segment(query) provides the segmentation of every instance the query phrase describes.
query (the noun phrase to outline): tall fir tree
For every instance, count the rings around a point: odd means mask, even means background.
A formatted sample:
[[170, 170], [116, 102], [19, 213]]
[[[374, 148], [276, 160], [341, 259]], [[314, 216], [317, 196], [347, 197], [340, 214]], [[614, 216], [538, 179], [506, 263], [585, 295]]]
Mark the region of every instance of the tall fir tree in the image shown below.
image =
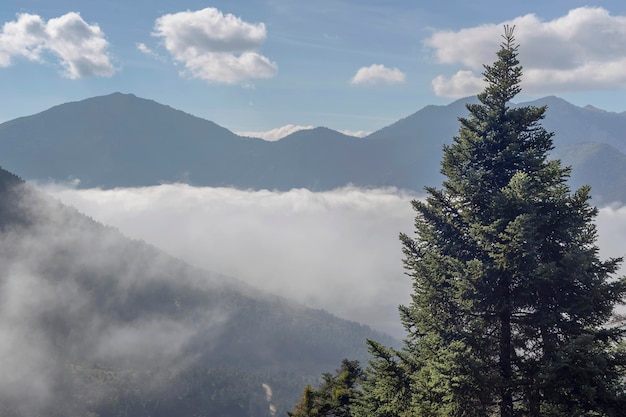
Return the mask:
[[613, 277], [622, 259], [599, 260], [594, 219], [598, 210], [591, 206], [588, 186], [571, 192], [567, 184], [570, 169], [561, 167], [559, 161], [548, 159], [553, 135], [540, 126], [546, 107], [511, 107], [510, 102], [519, 93], [522, 70], [517, 58], [518, 50], [511, 27], [505, 27], [504, 39], [494, 64], [485, 67], [484, 78], [488, 86], [478, 96], [479, 104], [468, 104], [469, 117], [460, 119], [461, 128], [452, 145], [444, 147], [442, 171], [446, 178], [441, 189], [428, 188], [426, 201], [414, 201], [416, 237], [401, 234], [406, 268], [414, 283], [411, 304], [400, 307], [401, 319], [408, 333], [401, 350], [392, 350], [370, 341], [373, 357], [361, 402], [354, 414], [364, 416], [619, 416], [626, 410], [624, 375], [626, 360], [621, 343], [624, 329], [609, 324], [614, 308], [626, 295], [626, 279]]

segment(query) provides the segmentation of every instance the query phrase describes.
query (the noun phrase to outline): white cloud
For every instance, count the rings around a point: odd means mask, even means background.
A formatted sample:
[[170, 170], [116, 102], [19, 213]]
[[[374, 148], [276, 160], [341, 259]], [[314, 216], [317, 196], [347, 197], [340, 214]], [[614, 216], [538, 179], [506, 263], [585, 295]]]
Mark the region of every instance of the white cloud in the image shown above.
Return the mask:
[[461, 70], [449, 79], [442, 76], [439, 76], [432, 80], [432, 84], [435, 94], [439, 96], [458, 98], [470, 96], [475, 94], [483, 89], [485, 84], [482, 78], [476, 76], [474, 72], [470, 71]]
[[153, 56], [154, 57], [159, 55], [157, 54], [146, 45], [143, 43], [137, 43], [136, 46], [139, 51], [147, 55]]
[[206, 8], [198, 11], [188, 11], [163, 15], [156, 20], [154, 36], [162, 38], [166, 49], [176, 61], [184, 64], [186, 70], [183, 74], [208, 81], [232, 84], [255, 78], [271, 78], [277, 74], [277, 65], [257, 52], [266, 38], [266, 29], [264, 23], [250, 24], [231, 14], [224, 14], [216, 8]]
[[349, 136], [360, 137], [364, 137], [368, 135], [373, 132], [360, 130], [356, 131], [350, 130], [340, 130], [340, 132], [344, 134]]
[[138, 50], [142, 53], [155, 59], [159, 61], [164, 62], [166, 61], [166, 58], [162, 56], [143, 43], [138, 43], [136, 44], [137, 50]]
[[[610, 257], [626, 257], [626, 246], [624, 243], [624, 236], [626, 236], [626, 205], [610, 205], [600, 208], [596, 222], [598, 234], [598, 244], [600, 248], [600, 254], [603, 258]], [[626, 265], [622, 264], [623, 271]]]
[[304, 126], [302, 125], [287, 124], [287, 125], [266, 131], [240, 131], [235, 133], [241, 136], [260, 138], [269, 141], [276, 141], [285, 137], [295, 132], [302, 130], [307, 130], [315, 128], [311, 125]]
[[45, 23], [40, 16], [26, 13], [17, 15], [17, 20], [4, 23], [0, 36], [0, 67], [6, 67], [12, 64], [14, 57], [23, 57], [32, 61], [41, 63], [45, 62], [45, 54], [51, 52], [59, 58], [61, 65], [64, 69], [63, 76], [72, 79], [76, 79], [91, 76], [112, 76], [115, 71], [107, 51], [108, 43], [98, 24], [87, 24], [78, 13], [71, 12], [56, 18], [51, 19]]
[[433, 49], [438, 62], [446, 64], [461, 64], [473, 72], [460, 71], [450, 79], [439, 76], [433, 82], [434, 91], [440, 95], [455, 97], [467, 94], [473, 83], [475, 89], [469, 93], [474, 94], [481, 90], [476, 80], [483, 64], [493, 62], [501, 39], [503, 24], [515, 25], [515, 37], [520, 46], [519, 57], [524, 68], [523, 87], [525, 91], [546, 93], [562, 91], [582, 91], [626, 87], [626, 72], [622, 70], [626, 64], [626, 16], [611, 16], [607, 10], [597, 7], [581, 7], [570, 11], [564, 16], [545, 22], [533, 14], [518, 17], [510, 21], [463, 29], [459, 31], [438, 31], [425, 41], [425, 45]]
[[374, 64], [368, 67], [364, 67], [360, 68], [350, 82], [354, 85], [365, 84], [371, 84], [386, 83], [391, 84], [404, 83], [406, 79], [405, 74], [397, 68], [388, 68], [383, 65], [378, 64]]

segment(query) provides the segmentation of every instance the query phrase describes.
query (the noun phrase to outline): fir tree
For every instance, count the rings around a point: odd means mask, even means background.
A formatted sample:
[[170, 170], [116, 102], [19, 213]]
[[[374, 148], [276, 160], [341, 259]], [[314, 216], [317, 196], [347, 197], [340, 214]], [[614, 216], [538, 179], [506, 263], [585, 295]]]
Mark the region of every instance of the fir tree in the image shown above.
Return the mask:
[[352, 361], [344, 359], [341, 364], [340, 368], [336, 370], [336, 374], [325, 373], [322, 377], [322, 382], [317, 390], [308, 385], [304, 388], [302, 397], [299, 403], [295, 404], [294, 411], [286, 413], [291, 417], [352, 417], [351, 407], [360, 395], [360, 386], [363, 381], [364, 376], [363, 371], [358, 361]]
[[469, 117], [460, 119], [461, 128], [452, 145], [444, 147], [442, 171], [446, 178], [441, 189], [428, 188], [426, 201], [414, 201], [416, 238], [401, 234], [406, 268], [413, 281], [412, 302], [399, 310], [408, 335], [401, 350], [395, 351], [370, 342], [373, 359], [357, 416], [621, 416], [626, 408], [624, 381], [625, 358], [620, 347], [623, 329], [609, 324], [615, 306], [626, 295], [626, 279], [613, 277], [622, 259], [599, 260], [594, 219], [598, 210], [591, 206], [588, 186], [572, 192], [566, 184], [571, 170], [548, 158], [553, 136], [541, 126], [546, 107], [510, 107], [511, 100], [520, 92], [521, 68], [512, 28], [505, 27], [504, 40], [493, 65], [485, 66], [484, 77], [488, 87], [478, 96], [479, 104], [468, 104]]

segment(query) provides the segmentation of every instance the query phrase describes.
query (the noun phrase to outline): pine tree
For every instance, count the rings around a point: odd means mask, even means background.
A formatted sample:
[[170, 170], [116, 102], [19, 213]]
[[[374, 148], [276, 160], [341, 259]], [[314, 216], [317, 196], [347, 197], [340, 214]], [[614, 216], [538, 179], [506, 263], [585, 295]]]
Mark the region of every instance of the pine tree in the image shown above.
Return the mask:
[[322, 382], [317, 390], [308, 385], [304, 388], [302, 397], [299, 403], [295, 404], [294, 411], [286, 413], [291, 417], [352, 417], [352, 404], [356, 401], [360, 394], [360, 386], [363, 381], [364, 374], [358, 360], [351, 361], [343, 358], [340, 368], [336, 370], [335, 375], [328, 373], [323, 374], [322, 378]]
[[[460, 119], [461, 128], [452, 145], [444, 147], [442, 171], [446, 178], [441, 189], [428, 188], [426, 201], [414, 201], [416, 238], [401, 234], [406, 268], [414, 283], [411, 304], [399, 308], [408, 335], [401, 350], [395, 352], [370, 341], [373, 356], [362, 403], [355, 414], [366, 416], [622, 416], [626, 405], [624, 381], [626, 359], [621, 348], [623, 328], [608, 325], [615, 306], [626, 295], [626, 279], [613, 277], [622, 259], [599, 260], [594, 219], [598, 210], [591, 206], [588, 186], [572, 192], [566, 184], [571, 170], [548, 158], [553, 136], [541, 126], [546, 107], [511, 107], [510, 102], [519, 92], [522, 72], [512, 28], [505, 27], [504, 39], [494, 64], [485, 67], [484, 77], [488, 87], [478, 96], [479, 104], [468, 104], [469, 117]], [[393, 398], [393, 386], [400, 387], [401, 398]]]

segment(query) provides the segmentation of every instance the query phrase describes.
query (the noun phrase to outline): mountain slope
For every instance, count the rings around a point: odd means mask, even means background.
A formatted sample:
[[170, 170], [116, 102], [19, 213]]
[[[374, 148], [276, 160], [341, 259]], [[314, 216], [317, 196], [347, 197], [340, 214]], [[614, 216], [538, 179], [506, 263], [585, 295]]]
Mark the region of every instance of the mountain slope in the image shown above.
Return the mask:
[[[276, 142], [241, 137], [213, 123], [157, 103], [130, 95], [117, 93], [61, 105], [35, 115], [0, 124], [0, 164], [28, 179], [65, 181], [79, 178], [81, 187], [110, 187], [152, 185], [165, 182], [187, 182], [195, 185], [287, 190], [293, 188], [325, 190], [350, 184], [366, 187], [393, 186], [420, 192], [425, 185], [438, 186], [442, 179], [439, 171], [443, 145], [451, 143], [458, 130], [458, 118], [467, 115], [465, 103], [477, 101], [475, 97], [459, 100], [445, 106], [428, 106], [413, 114], [364, 138], [355, 138], [324, 128], [296, 132]], [[555, 133], [555, 157], [579, 147], [578, 156], [573, 163], [576, 174], [578, 164], [598, 168], [595, 176], [574, 175], [570, 184], [574, 187], [589, 183], [597, 203], [607, 202], [606, 195], [626, 203], [626, 184], [620, 175], [612, 176], [604, 167], [608, 153], [584, 153], [585, 143], [600, 143], [612, 147], [619, 157], [612, 162], [613, 173], [626, 170], [620, 161], [626, 150], [626, 117], [622, 114], [606, 112], [590, 107], [580, 108], [556, 97], [546, 97], [523, 105], [549, 106], [543, 126]]]
[[194, 179], [197, 169], [210, 173], [216, 184], [220, 183], [220, 173], [231, 173], [224, 164], [231, 157], [255, 152], [255, 147], [261, 140], [240, 137], [212, 122], [207, 121], [149, 100], [138, 98], [131, 94], [114, 94], [56, 106], [39, 114], [10, 121], [0, 126], [3, 158], [2, 165], [10, 171], [20, 173], [28, 179], [37, 178], [71, 179], [80, 178], [83, 186], [99, 186], [148, 185], [160, 181], [180, 181]]
[[626, 153], [626, 118], [623, 113], [619, 114], [598, 109], [591, 106], [579, 107], [557, 97], [551, 96], [534, 101], [520, 104], [520, 106], [531, 105], [538, 106], [547, 105], [548, 109], [543, 125], [549, 131], [556, 132], [555, 144], [560, 147], [589, 142], [606, 144], [616, 149], [622, 153]]
[[553, 154], [555, 158], [560, 159], [564, 165], [568, 165], [573, 167], [570, 183], [576, 186], [588, 184], [592, 185], [592, 192], [595, 201], [604, 203], [619, 202], [626, 203], [626, 155], [608, 144], [588, 142], [558, 148]]
[[[618, 201], [626, 204], [626, 180], [623, 174], [626, 170], [626, 117], [622, 114], [607, 112], [590, 107], [582, 108], [573, 105], [562, 99], [551, 96], [530, 102], [515, 104], [513, 106], [548, 106], [546, 116], [542, 124], [547, 130], [555, 133], [553, 157], [561, 159], [564, 165], [572, 165], [573, 172], [570, 182], [572, 189], [584, 185], [591, 185], [593, 198], [597, 204]], [[459, 128], [458, 118], [467, 116], [466, 104], [476, 102], [476, 97], [468, 97], [444, 106], [429, 106], [391, 125], [371, 134], [367, 139], [385, 143], [379, 153], [389, 161], [390, 171], [394, 172], [392, 183], [397, 186], [417, 190], [426, 185], [438, 186], [444, 178], [439, 173], [443, 145], [451, 143]]]
[[465, 104], [473, 100], [463, 99], [454, 102], [446, 106], [427, 106], [415, 113], [369, 135], [366, 139], [373, 142], [377, 153], [383, 161], [386, 168], [385, 175], [385, 182], [398, 187], [421, 191], [424, 186], [438, 186], [443, 178], [439, 173], [443, 145], [451, 142], [453, 137], [459, 131], [458, 118], [467, 115]]
[[272, 402], [282, 414], [297, 401], [303, 381], [311, 382], [320, 374], [332, 369], [345, 357], [366, 359], [364, 339], [385, 337], [364, 326], [337, 318], [324, 311], [309, 309], [249, 287], [235, 280], [193, 268], [141, 242], [126, 239], [117, 231], [101, 225], [39, 193], [8, 172], [0, 169], [0, 353], [0, 416], [19, 415], [78, 416], [89, 415], [110, 416], [210, 415], [255, 416], [271, 415], [262, 384], [269, 384], [273, 390]]

